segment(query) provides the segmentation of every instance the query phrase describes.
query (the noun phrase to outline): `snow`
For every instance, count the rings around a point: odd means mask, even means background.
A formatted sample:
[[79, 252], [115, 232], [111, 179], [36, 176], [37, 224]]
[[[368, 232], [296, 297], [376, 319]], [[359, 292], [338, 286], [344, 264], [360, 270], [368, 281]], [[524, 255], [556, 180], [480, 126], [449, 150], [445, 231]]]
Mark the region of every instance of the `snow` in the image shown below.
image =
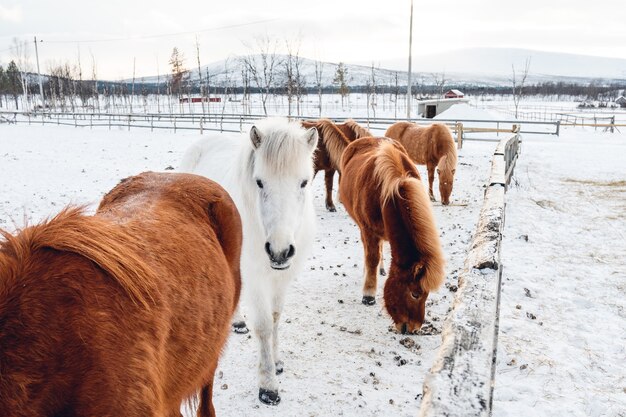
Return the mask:
[[[288, 291], [282, 322], [279, 328], [285, 371], [279, 378], [282, 403], [276, 408], [263, 405], [257, 399], [257, 344], [253, 336], [232, 334], [220, 363], [215, 383], [214, 401], [218, 414], [243, 415], [351, 415], [367, 416], [388, 415], [415, 415], [420, 405], [423, 379], [441, 342], [439, 332], [453, 294], [457, 271], [461, 268], [482, 202], [482, 186], [487, 178], [494, 143], [470, 143], [461, 151], [451, 206], [433, 205], [448, 261], [446, 286], [429, 298], [427, 313], [434, 330], [408, 337], [409, 342], [399, 343], [406, 337], [387, 330], [392, 323], [382, 307], [382, 288], [385, 278], [380, 278], [376, 306], [368, 307], [361, 304], [363, 253], [358, 229], [339, 203], [337, 213], [329, 213], [324, 209], [323, 175], [313, 181], [318, 231], [313, 253], [301, 275]], [[161, 171], [170, 166], [177, 167], [184, 151], [200, 134], [151, 132], [140, 130], [91, 130], [62, 126], [1, 125], [0, 176], [3, 180], [0, 201], [0, 227], [11, 230], [24, 224], [24, 217], [32, 224], [57, 212], [67, 204], [95, 203], [122, 178], [147, 170]]]
[[461, 103], [453, 105], [453, 106], [434, 117], [435, 120], [442, 119], [444, 120], [449, 119], [462, 119], [485, 120], [497, 120], [502, 118], [491, 113], [490, 111], [474, 107], [466, 103]]
[[[525, 415], [620, 416], [626, 408], [626, 318], [625, 314], [626, 194], [625, 174], [626, 134], [563, 129], [561, 137], [525, 136], [514, 179], [507, 194], [506, 217], [502, 252], [503, 274], [499, 343], [493, 416], [499, 417]], [[280, 415], [413, 416], [419, 410], [423, 380], [441, 344], [439, 331], [450, 304], [483, 199], [483, 189], [495, 143], [465, 141], [460, 152], [452, 206], [433, 205], [448, 261], [446, 285], [429, 299], [428, 316], [434, 331], [407, 337], [417, 345], [407, 348], [399, 342], [406, 337], [388, 331], [391, 322], [382, 307], [382, 277], [375, 307], [360, 304], [363, 260], [358, 230], [339, 203], [337, 214], [324, 210], [323, 179], [313, 181], [318, 227], [314, 253], [298, 280], [290, 287], [279, 332], [286, 372], [279, 377], [282, 402], [276, 409], [258, 402], [256, 375], [257, 347], [253, 336], [231, 335], [216, 375], [214, 401], [218, 415]], [[122, 178], [147, 170], [160, 171], [177, 166], [185, 149], [200, 137], [199, 133], [82, 129], [64, 126], [0, 125], [0, 228], [11, 230], [54, 214], [67, 204], [94, 204]], [[469, 119], [468, 111], [457, 115]]]
[[558, 139], [525, 138], [512, 183], [506, 195], [507, 207], [502, 253], [503, 273], [499, 343], [493, 416], [498, 417], [527, 415], [540, 416], [625, 416], [626, 408], [626, 187], [625, 177], [626, 133], [599, 133], [592, 130], [566, 129]]

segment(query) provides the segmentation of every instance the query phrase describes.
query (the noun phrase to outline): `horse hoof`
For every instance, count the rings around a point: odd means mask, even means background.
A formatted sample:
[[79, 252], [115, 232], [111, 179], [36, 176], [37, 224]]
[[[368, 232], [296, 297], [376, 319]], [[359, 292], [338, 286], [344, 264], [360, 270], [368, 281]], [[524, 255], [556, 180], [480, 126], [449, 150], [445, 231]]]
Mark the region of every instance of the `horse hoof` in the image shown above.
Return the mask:
[[386, 273], [385, 269], [381, 267], [379, 270], [379, 274], [382, 276], [386, 276]]
[[337, 212], [336, 207], [332, 206], [327, 206], [326, 209], [327, 207], [327, 211], [332, 212], [336, 212], [336, 210]]
[[284, 365], [283, 361], [279, 361], [275, 363], [276, 371], [276, 375], [279, 375], [283, 373], [284, 369]]
[[259, 400], [265, 404], [270, 405], [277, 405], [280, 403], [281, 399], [277, 391], [265, 390], [267, 389], [260, 388], [259, 391]]
[[434, 196], [430, 196], [431, 203], [432, 202], [436, 202], [436, 200]]
[[374, 305], [376, 301], [375, 302], [375, 297], [371, 296], [363, 296], [362, 300], [362, 304], [367, 305]]
[[232, 326], [235, 333], [242, 334], [247, 334], [249, 331], [244, 321], [239, 321], [241, 322], [236, 322], [232, 323]]

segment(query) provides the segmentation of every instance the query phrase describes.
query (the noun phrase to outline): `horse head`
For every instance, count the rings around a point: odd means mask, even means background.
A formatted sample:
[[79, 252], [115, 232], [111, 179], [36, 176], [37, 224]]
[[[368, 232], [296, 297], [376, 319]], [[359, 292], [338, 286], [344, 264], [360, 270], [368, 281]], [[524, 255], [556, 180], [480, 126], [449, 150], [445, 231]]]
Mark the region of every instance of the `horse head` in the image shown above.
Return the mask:
[[420, 329], [425, 319], [425, 305], [429, 292], [423, 288], [421, 280], [425, 273], [424, 263], [418, 262], [408, 266], [402, 266], [392, 262], [389, 273], [389, 277], [385, 285], [384, 292], [385, 306], [393, 321], [397, 331], [403, 334], [408, 333], [414, 333]]
[[450, 202], [450, 196], [452, 192], [453, 188], [453, 184], [455, 172], [456, 171], [455, 164], [452, 164], [448, 156], [443, 156], [438, 165], [437, 171], [439, 179], [439, 188], [441, 199], [443, 205], [448, 205]]
[[312, 200], [310, 185], [313, 175], [313, 165], [312, 156], [317, 146], [318, 134], [316, 128], [304, 129], [297, 123], [278, 119], [267, 119], [252, 127], [250, 131], [250, 138], [253, 150], [251, 156], [251, 185], [256, 188], [256, 205], [265, 236], [264, 249], [269, 258], [271, 268], [278, 270], [287, 269], [297, 252], [296, 241], [296, 233], [305, 217], [304, 212], [307, 204], [311, 204]]

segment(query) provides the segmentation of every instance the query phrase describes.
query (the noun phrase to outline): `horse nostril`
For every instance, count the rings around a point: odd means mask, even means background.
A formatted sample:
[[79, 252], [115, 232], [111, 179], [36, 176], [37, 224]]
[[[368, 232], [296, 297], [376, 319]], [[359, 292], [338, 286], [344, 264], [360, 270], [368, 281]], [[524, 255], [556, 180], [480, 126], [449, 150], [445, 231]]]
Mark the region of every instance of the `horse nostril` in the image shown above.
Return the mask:
[[286, 257], [289, 258], [293, 257], [295, 254], [295, 248], [292, 244], [291, 246], [290, 244], [288, 252]]
[[271, 243], [267, 242], [265, 244], [265, 250], [267, 254], [271, 256], [270, 244]]
[[401, 328], [401, 332], [402, 334], [406, 334], [407, 332], [407, 323], [403, 323]]

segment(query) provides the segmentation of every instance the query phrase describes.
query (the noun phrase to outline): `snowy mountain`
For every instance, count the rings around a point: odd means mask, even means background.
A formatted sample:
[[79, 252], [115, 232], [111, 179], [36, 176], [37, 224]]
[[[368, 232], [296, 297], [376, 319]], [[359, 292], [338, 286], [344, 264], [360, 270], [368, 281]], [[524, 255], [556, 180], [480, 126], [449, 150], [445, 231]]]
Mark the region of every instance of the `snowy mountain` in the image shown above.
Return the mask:
[[[417, 71], [429, 73], [438, 72], [501, 77], [511, 77], [513, 63], [517, 70], [521, 70], [526, 59], [530, 58], [530, 69], [529, 74], [535, 77], [570, 77], [576, 79], [598, 78], [605, 79], [626, 79], [626, 59], [591, 56], [523, 49], [505, 48], [470, 48], [429, 55], [416, 55], [413, 59], [413, 67]], [[399, 58], [391, 60], [381, 61], [381, 66], [386, 68], [404, 70], [407, 65], [407, 58]]]
[[[518, 73], [522, 71], [527, 58], [531, 59], [527, 83], [539, 83], [548, 81], [587, 84], [593, 80], [626, 82], [626, 59], [598, 57], [517, 49], [475, 48], [433, 55], [415, 56], [413, 63], [413, 83], [433, 84], [434, 78], [444, 73], [447, 84], [464, 85], [497, 86], [510, 85], [513, 63]], [[211, 85], [242, 85], [242, 79], [245, 66], [241, 57], [234, 56], [228, 59], [214, 62], [201, 68], [202, 77], [205, 81], [208, 73]], [[376, 85], [394, 86], [398, 77], [398, 85], [407, 86], [406, 58], [382, 61], [375, 66]], [[348, 86], [364, 86], [371, 82], [372, 67], [363, 63], [346, 63]], [[308, 88], [316, 85], [315, 67], [316, 61], [301, 57], [301, 73]], [[322, 62], [322, 86], [331, 86], [339, 63]], [[284, 68], [282, 64], [287, 58], [283, 55], [278, 55], [275, 68], [279, 80], [284, 77]], [[167, 77], [144, 77], [138, 81], [150, 83], [163, 82]], [[193, 81], [199, 80], [198, 68], [190, 70], [190, 76]], [[261, 68], [261, 58], [256, 54], [257, 67]]]

